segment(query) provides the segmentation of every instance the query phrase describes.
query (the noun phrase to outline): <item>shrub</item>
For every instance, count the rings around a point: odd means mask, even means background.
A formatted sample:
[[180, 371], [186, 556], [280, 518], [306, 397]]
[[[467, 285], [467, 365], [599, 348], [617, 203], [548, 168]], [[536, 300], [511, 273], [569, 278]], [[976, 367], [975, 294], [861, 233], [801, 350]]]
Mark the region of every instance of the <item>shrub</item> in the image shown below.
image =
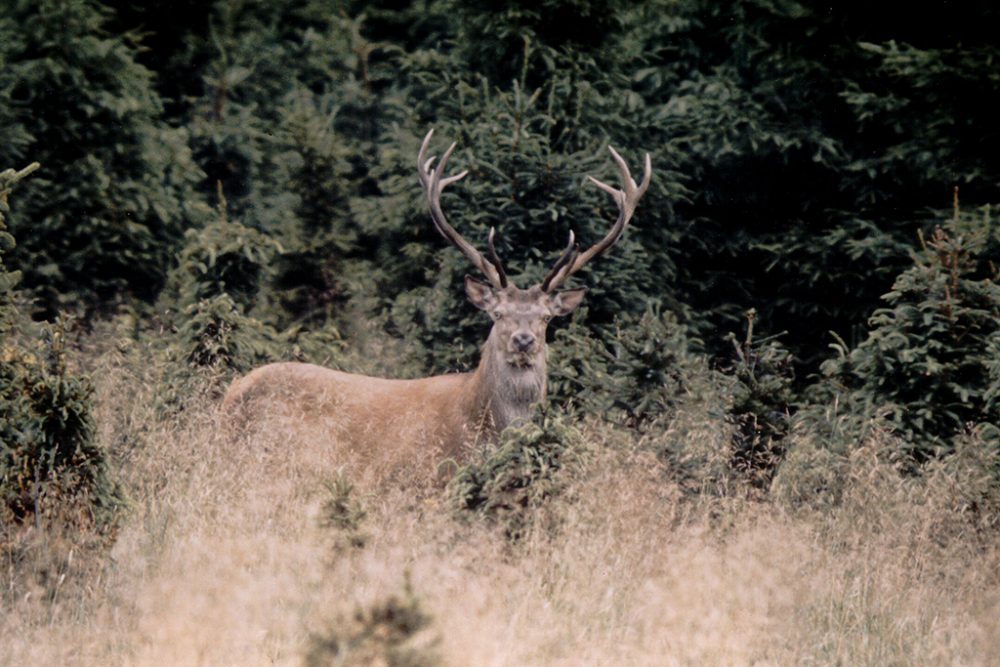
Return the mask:
[[188, 230], [185, 235], [185, 243], [179, 255], [179, 263], [170, 276], [170, 289], [177, 304], [183, 308], [204, 300], [212, 299], [225, 292], [245, 313], [255, 305], [264, 278], [268, 273], [271, 260], [282, 251], [281, 245], [260, 232], [228, 218], [227, 204], [219, 184], [217, 217], [201, 228]]
[[982, 424], [985, 431], [1000, 436], [1000, 405], [997, 401], [997, 341], [1000, 336], [1000, 277], [990, 260], [1000, 246], [1000, 236], [988, 216], [960, 217], [956, 208], [956, 217], [944, 226], [938, 226], [914, 258], [914, 265], [898, 276], [891, 291], [883, 297], [889, 306], [876, 311], [870, 320], [869, 336], [853, 351], [825, 364], [824, 370], [853, 390], [849, 399], [864, 411], [885, 405], [891, 425], [908, 442], [908, 454], [918, 463], [954, 450], [953, 439], [973, 424]]
[[559, 494], [564, 487], [563, 473], [580, 465], [587, 456], [586, 444], [580, 432], [559, 418], [542, 416], [538, 421], [506, 428], [501, 434], [498, 443], [482, 453], [479, 460], [460, 469], [450, 483], [448, 491], [458, 511], [470, 511], [502, 525], [508, 538], [516, 540], [522, 537], [531, 522], [533, 511], [537, 509], [548, 499]]
[[284, 348], [282, 336], [271, 327], [243, 314], [228, 294], [221, 294], [194, 304], [185, 309], [173, 348], [188, 365], [195, 368], [214, 369], [225, 374], [245, 373], [255, 367], [283, 357]]
[[[685, 329], [671, 312], [661, 310], [658, 304], [651, 304], [639, 317], [626, 315], [617, 317], [612, 326], [595, 333], [576, 321], [556, 332], [549, 383], [551, 400], [564, 408], [576, 408], [583, 412], [611, 418], [624, 414], [626, 424], [637, 428], [675, 409], [680, 397], [691, 390], [695, 375], [708, 371], [703, 359], [690, 351], [691, 344]], [[585, 319], [586, 311], [577, 318]]]
[[549, 402], [561, 410], [603, 415], [609, 415], [617, 399], [615, 380], [610, 367], [613, 356], [604, 341], [580, 322], [587, 318], [588, 310], [584, 305], [567, 325], [556, 330], [548, 359], [548, 378], [547, 389]]
[[14, 290], [21, 278], [21, 273], [17, 271], [9, 271], [4, 262], [4, 256], [16, 247], [15, 238], [7, 231], [6, 216], [9, 212], [9, 197], [12, 187], [41, 166], [36, 162], [19, 171], [8, 169], [0, 173], [0, 335], [6, 335], [11, 326], [16, 314], [16, 308], [13, 302], [14, 298]]
[[667, 475], [678, 484], [681, 490], [692, 496], [720, 497], [734, 495], [737, 491], [739, 477], [732, 468], [732, 447], [735, 437], [735, 427], [727, 417], [728, 397], [727, 386], [720, 374], [713, 371], [707, 375], [702, 387], [682, 400], [676, 413], [662, 418], [652, 424], [642, 442], [664, 464]]
[[733, 380], [731, 387], [732, 403], [728, 410], [730, 417], [736, 428], [733, 434], [732, 467], [745, 475], [748, 481], [759, 488], [767, 488], [774, 472], [783, 457], [785, 449], [783, 441], [789, 430], [794, 391], [793, 355], [772, 337], [754, 339], [755, 309], [747, 311], [747, 332], [744, 342], [738, 343], [734, 335], [730, 335], [735, 357], [725, 371]]
[[351, 146], [335, 129], [341, 101], [331, 94], [317, 95], [300, 88], [288, 94], [279, 110], [280, 120], [273, 143], [275, 168], [270, 186], [274, 191], [273, 198], [283, 197], [282, 206], [289, 208], [295, 223], [285, 223], [283, 238], [289, 248], [278, 257], [274, 284], [282, 320], [320, 324], [329, 322], [347, 299], [347, 288], [343, 283], [345, 259], [354, 249], [358, 225], [351, 219], [348, 197]]
[[756, 311], [747, 311], [748, 328], [742, 343], [732, 334], [728, 335], [733, 351], [732, 359], [712, 369], [704, 358], [688, 353], [681, 379], [672, 395], [671, 409], [664, 412], [650, 428], [644, 442], [667, 466], [668, 473], [689, 493], [716, 496], [762, 497], [785, 453], [785, 439], [790, 429], [794, 396], [793, 356], [772, 337], [754, 337]]
[[321, 509], [321, 521], [324, 526], [332, 529], [338, 533], [337, 547], [345, 544], [350, 547], [359, 548], [365, 545], [367, 538], [361, 530], [361, 525], [367, 513], [364, 503], [356, 497], [356, 491], [354, 486], [341, 469], [334, 478], [323, 485], [326, 496]]
[[163, 305], [174, 308], [175, 334], [165, 341], [167, 360], [176, 363], [174, 370], [179, 374], [182, 387], [193, 369], [209, 370], [224, 380], [263, 364], [281, 359], [314, 357], [326, 361], [341, 343], [339, 333], [329, 325], [318, 331], [305, 331], [295, 328], [280, 332], [272, 323], [272, 319], [257, 318], [255, 314], [268, 311], [266, 304], [261, 304], [263, 287], [272, 271], [270, 266], [272, 259], [283, 251], [280, 243], [261, 232], [229, 218], [226, 200], [219, 185], [217, 215], [201, 229], [189, 230], [177, 265], [171, 273], [168, 290], [161, 301]]
[[429, 627], [433, 619], [423, 610], [408, 581], [403, 595], [390, 597], [367, 608], [358, 608], [349, 620], [344, 620], [323, 633], [312, 636], [304, 661], [305, 667], [325, 667], [329, 665], [341, 665], [345, 667], [364, 667], [372, 665], [385, 665], [389, 667], [431, 667], [440, 663], [432, 643], [420, 642], [419, 633]]
[[79, 527], [104, 529], [112, 525], [116, 511], [123, 503], [121, 492], [109, 473], [107, 455], [96, 439], [92, 408], [93, 388], [88, 378], [73, 375], [66, 366], [66, 322], [61, 320], [53, 325], [46, 325], [34, 352], [4, 346], [0, 366], [0, 510], [4, 524], [55, 522]]
[[259, 231], [229, 218], [228, 204], [220, 183], [216, 185], [218, 202], [215, 216], [202, 228], [188, 230], [178, 263], [171, 272], [162, 304], [173, 309], [174, 334], [159, 339], [167, 363], [167, 382], [171, 389], [162, 395], [167, 405], [181, 400], [195, 376], [206, 372], [217, 380], [228, 380], [257, 366], [285, 357], [289, 339], [270, 325], [247, 314], [257, 303], [272, 258], [283, 250], [280, 244]]

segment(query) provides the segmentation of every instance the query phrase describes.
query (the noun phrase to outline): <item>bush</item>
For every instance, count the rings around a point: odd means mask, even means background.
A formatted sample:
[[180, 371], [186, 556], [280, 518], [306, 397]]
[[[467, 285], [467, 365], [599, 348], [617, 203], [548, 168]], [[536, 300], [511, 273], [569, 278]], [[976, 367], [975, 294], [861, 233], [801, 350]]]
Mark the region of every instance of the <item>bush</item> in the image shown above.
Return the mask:
[[323, 484], [326, 497], [322, 505], [320, 519], [323, 526], [331, 529], [337, 533], [336, 548], [346, 546], [358, 548], [365, 546], [367, 538], [361, 529], [361, 524], [368, 513], [362, 501], [356, 497], [356, 489], [346, 476], [343, 470], [339, 470], [335, 478]]
[[171, 273], [167, 290], [161, 304], [174, 310], [175, 334], [164, 341], [167, 360], [175, 364], [174, 369], [184, 387], [192, 370], [207, 370], [223, 380], [272, 361], [293, 358], [301, 360], [308, 357], [327, 361], [341, 343], [339, 333], [329, 325], [313, 333], [295, 328], [280, 332], [272, 323], [274, 318], [258, 318], [254, 314], [270, 312], [261, 295], [272, 271], [270, 264], [283, 250], [281, 244], [260, 231], [228, 218], [227, 202], [219, 185], [217, 215], [201, 229], [188, 231], [178, 264]]
[[782, 461], [786, 448], [785, 441], [791, 427], [795, 395], [792, 354], [772, 337], [754, 337], [756, 311], [747, 311], [748, 327], [742, 343], [732, 333], [728, 337], [734, 349], [731, 359], [712, 369], [704, 358], [689, 353], [682, 382], [673, 394], [671, 410], [663, 412], [650, 428], [644, 442], [667, 466], [668, 473], [690, 494], [760, 498], [768, 491], [772, 478]]
[[[268, 276], [272, 274], [271, 261], [282, 252], [281, 244], [260, 231], [229, 218], [228, 203], [219, 184], [217, 188], [218, 203], [215, 217], [202, 228], [188, 230], [178, 264], [172, 271], [161, 304], [173, 310], [174, 334], [158, 341], [163, 347], [171, 377], [167, 382], [174, 388], [164, 395], [168, 403], [181, 398], [193, 377], [206, 372], [217, 380], [227, 380], [263, 364], [281, 359], [304, 357], [303, 349], [296, 343], [300, 332], [296, 330], [283, 332], [250, 314], [256, 308], [267, 310], [260, 302]], [[308, 349], [327, 350], [331, 339], [339, 342], [339, 336], [334, 332], [328, 335], [303, 336], [302, 341]]]
[[732, 467], [732, 449], [736, 431], [728, 416], [728, 401], [727, 384], [719, 373], [711, 372], [696, 392], [683, 398], [676, 413], [662, 418], [653, 424], [642, 442], [664, 465], [669, 478], [676, 482], [682, 491], [692, 496], [721, 497], [737, 495], [741, 478]]
[[556, 333], [549, 380], [550, 400], [564, 409], [572, 409], [609, 418], [624, 415], [626, 425], [638, 428], [675, 409], [681, 396], [690, 391], [696, 374], [708, 372], [704, 360], [690, 351], [691, 344], [685, 329], [671, 312], [661, 310], [658, 304], [652, 304], [638, 317], [626, 315], [617, 317], [612, 326], [595, 333], [576, 321], [587, 318], [584, 310], [573, 322]]
[[341, 665], [345, 667], [365, 667], [373, 665], [385, 665], [389, 667], [431, 667], [440, 664], [432, 643], [420, 642], [419, 634], [431, 624], [432, 618], [423, 610], [408, 581], [403, 595], [390, 597], [365, 609], [358, 608], [349, 620], [342, 621], [323, 633], [312, 637], [304, 659], [305, 667], [325, 667], [329, 665]]
[[795, 417], [785, 441], [786, 454], [772, 481], [771, 488], [772, 497], [792, 508], [801, 506], [827, 509], [840, 505], [845, 495], [860, 450], [873, 455], [882, 462], [889, 463], [899, 458], [899, 441], [891, 436], [891, 428], [882, 415], [867, 416], [852, 409], [848, 401], [838, 396], [825, 403], [804, 405]]
[[227, 203], [219, 185], [217, 217], [201, 228], [188, 230], [185, 235], [185, 244], [180, 253], [178, 266], [172, 270], [169, 283], [170, 291], [178, 307], [185, 308], [204, 300], [212, 299], [226, 293], [246, 313], [255, 305], [265, 277], [270, 271], [271, 260], [282, 251], [281, 245], [260, 232], [228, 218]]
[[183, 313], [184, 318], [178, 330], [176, 339], [172, 346], [178, 357], [194, 368], [212, 369], [226, 375], [244, 373], [260, 365], [282, 358], [286, 348], [282, 336], [271, 327], [243, 314], [227, 293], [190, 305]]
[[479, 460], [460, 469], [450, 483], [449, 493], [458, 511], [472, 512], [502, 525], [508, 538], [515, 540], [520, 539], [531, 524], [533, 512], [549, 499], [562, 491], [565, 483], [564, 473], [579, 466], [587, 456], [586, 444], [579, 431], [558, 418], [542, 416], [538, 422], [509, 427], [502, 432], [498, 443], [482, 453]]
[[795, 399], [793, 357], [774, 337], [754, 339], [755, 309], [747, 312], [747, 333], [743, 343], [738, 343], [734, 335], [729, 335], [734, 351], [734, 360], [724, 371], [733, 379], [731, 387], [732, 403], [728, 411], [735, 428], [733, 435], [732, 466], [744, 475], [750, 483], [759, 488], [766, 489], [785, 452], [784, 439], [790, 428], [792, 405]]
[[332, 94], [316, 95], [305, 89], [291, 91], [279, 109], [280, 121], [273, 143], [275, 168], [272, 177], [273, 198], [282, 197], [281, 205], [295, 220], [284, 223], [283, 230], [288, 249], [278, 258], [274, 286], [282, 320], [320, 325], [331, 321], [347, 299], [348, 291], [343, 279], [346, 258], [354, 251], [358, 225], [351, 219], [348, 195], [353, 184], [348, 179], [353, 151], [349, 141], [337, 133], [335, 125], [341, 112], [338, 99]]
[[124, 504], [121, 491], [110, 475], [107, 454], [97, 441], [92, 410], [93, 388], [88, 378], [73, 375], [66, 366], [66, 322], [61, 320], [54, 325], [47, 325], [33, 352], [4, 345], [0, 362], [0, 510], [4, 524], [53, 523], [78, 527], [104, 529], [112, 526], [117, 510]]
[[21, 278], [21, 273], [17, 271], [9, 271], [4, 262], [4, 256], [12, 251], [16, 246], [15, 238], [7, 231], [6, 217], [9, 212], [9, 197], [12, 187], [41, 166], [36, 162], [19, 171], [8, 169], [0, 173], [0, 335], [6, 336], [11, 327], [16, 314], [16, 308], [14, 304], [14, 291]]
[[883, 297], [889, 307], [877, 310], [870, 320], [869, 336], [855, 349], [823, 366], [826, 373], [852, 389], [850, 399], [861, 412], [885, 406], [890, 424], [908, 442], [908, 453], [917, 463], [954, 451], [954, 438], [976, 423], [995, 437], [1000, 437], [1000, 405], [998, 401], [997, 342], [1000, 337], [1000, 276], [991, 261], [1000, 247], [1000, 235], [987, 215], [960, 217], [957, 210], [954, 220], [937, 227], [914, 258], [914, 265], [898, 276], [891, 291]]

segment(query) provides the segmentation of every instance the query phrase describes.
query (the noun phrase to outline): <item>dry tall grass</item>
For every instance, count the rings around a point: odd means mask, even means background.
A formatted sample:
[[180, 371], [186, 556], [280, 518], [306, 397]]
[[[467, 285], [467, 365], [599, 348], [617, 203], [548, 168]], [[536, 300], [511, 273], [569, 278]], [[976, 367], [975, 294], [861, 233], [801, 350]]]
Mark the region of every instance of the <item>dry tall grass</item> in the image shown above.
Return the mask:
[[[97, 376], [101, 437], [113, 447], [132, 506], [109, 554], [76, 550], [50, 536], [24, 535], [26, 558], [6, 564], [0, 636], [0, 665], [276, 665], [320, 664], [333, 654], [316, 648], [338, 637], [342, 664], [561, 665], [982, 665], [998, 661], [1000, 645], [1000, 541], [940, 529], [956, 517], [948, 505], [913, 491], [863, 449], [853, 463], [851, 491], [839, 507], [826, 513], [784, 510], [776, 503], [715, 499], [692, 502], [670, 481], [656, 458], [593, 426], [587, 430], [596, 452], [585, 473], [570, 481], [567, 491], [539, 512], [526, 539], [513, 545], [487, 523], [456, 518], [441, 491], [402, 476], [378, 484], [336, 458], [334, 444], [285, 424], [234, 443], [223, 437], [212, 401], [196, 396], [178, 417], [157, 418], [151, 407], [155, 387], [121, 363], [107, 365]], [[408, 590], [430, 622], [381, 656], [365, 647], [360, 629], [388, 599], [407, 600]], [[357, 527], [330, 525], [330, 484], [343, 465], [366, 512]], [[365, 635], [369, 644], [390, 635], [381, 625]], [[364, 539], [343, 539], [347, 529]]]

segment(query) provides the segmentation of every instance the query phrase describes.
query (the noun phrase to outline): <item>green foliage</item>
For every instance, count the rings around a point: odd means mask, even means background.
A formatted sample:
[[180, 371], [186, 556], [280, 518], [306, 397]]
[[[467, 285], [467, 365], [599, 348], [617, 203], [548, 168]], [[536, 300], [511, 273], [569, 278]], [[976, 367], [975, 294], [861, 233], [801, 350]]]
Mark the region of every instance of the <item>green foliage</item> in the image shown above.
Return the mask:
[[730, 451], [733, 433], [732, 425], [725, 420], [724, 404], [717, 394], [704, 394], [696, 400], [687, 400], [677, 414], [656, 424], [657, 428], [650, 430], [644, 444], [665, 465], [668, 477], [677, 483], [681, 490], [693, 496], [721, 497], [731, 495], [735, 486], [735, 477], [731, 465]]
[[356, 225], [352, 222], [349, 198], [364, 183], [371, 152], [371, 124], [379, 115], [372, 92], [386, 69], [369, 61], [374, 47], [360, 35], [360, 22], [330, 13], [329, 9], [306, 2], [274, 7], [251, 3], [217, 2], [213, 10], [213, 22], [208, 35], [189, 35], [191, 46], [206, 58], [204, 85], [185, 112], [184, 120], [192, 129], [192, 148], [208, 174], [202, 188], [207, 192], [219, 182], [229, 198], [229, 212], [246, 225], [281, 243], [284, 249], [262, 287], [267, 295], [267, 308], [258, 313], [279, 329], [292, 325], [319, 328], [336, 318], [350, 293], [352, 280], [365, 282], [355, 268], [346, 265], [349, 253], [355, 250]]
[[655, 412], [644, 436], [644, 444], [666, 463], [668, 472], [686, 492], [697, 495], [759, 498], [768, 491], [773, 476], [781, 464], [786, 450], [786, 439], [791, 429], [795, 401], [793, 357], [777, 340], [778, 336], [755, 337], [756, 312], [752, 309], [746, 313], [748, 325], [743, 342], [729, 335], [733, 351], [731, 359], [717, 368], [711, 368], [704, 357], [687, 352], [681, 355], [675, 371], [680, 380], [662, 385], [660, 391], [669, 397], [669, 409]]
[[420, 633], [429, 627], [433, 619], [425, 612], [407, 580], [403, 596], [392, 596], [369, 607], [357, 609], [352, 618], [343, 620], [325, 632], [312, 636], [303, 663], [308, 667], [324, 667], [328, 665], [343, 665], [347, 667], [359, 667], [373, 665], [385, 665], [389, 667], [432, 667], [441, 663], [434, 646], [420, 641]]
[[273, 260], [283, 252], [281, 244], [264, 233], [228, 218], [228, 204], [219, 186], [219, 203], [215, 218], [200, 229], [189, 230], [177, 264], [172, 271], [162, 305], [175, 309], [176, 334], [167, 344], [167, 359], [180, 364], [175, 369], [181, 388], [185, 387], [192, 370], [201, 369], [226, 379], [265, 363], [285, 358], [313, 358], [327, 362], [340, 343], [339, 334], [330, 327], [313, 332], [295, 328], [280, 330], [271, 323], [275, 318], [257, 317], [252, 313], [268, 307], [265, 293]]
[[502, 525], [507, 536], [513, 540], [520, 539], [531, 524], [533, 513], [548, 499], [560, 493], [566, 480], [560, 473], [576, 468], [586, 457], [586, 444], [578, 430], [556, 417], [544, 417], [538, 422], [509, 427], [502, 432], [497, 444], [482, 453], [478, 460], [460, 469], [449, 485], [449, 493], [457, 509], [472, 512]]
[[[954, 26], [954, 16], [943, 20], [953, 25], [935, 25], [942, 35], [949, 29], [965, 33], [962, 40], [925, 39], [911, 41], [903, 35], [884, 40], [866, 40], [858, 43], [859, 55], [868, 67], [869, 76], [849, 83], [841, 94], [855, 116], [863, 139], [877, 138], [892, 148], [889, 152], [860, 157], [849, 166], [852, 171], [907, 179], [915, 192], [923, 185], [961, 184], [965, 194], [977, 197], [995, 190], [995, 178], [1000, 162], [994, 150], [1000, 140], [1000, 133], [989, 125], [991, 104], [982, 104], [985, 99], [995, 100], [1000, 83], [993, 64], [1000, 51], [995, 41], [986, 34], [978, 34], [977, 22], [990, 23], [1000, 17], [996, 6], [978, 2], [978, 17], [962, 25]], [[940, 140], [929, 142], [928, 132]]]
[[255, 367], [282, 357], [282, 336], [272, 328], [256, 319], [245, 316], [228, 294], [222, 294], [188, 306], [183, 313], [183, 319], [172, 347], [174, 354], [193, 368], [211, 369], [228, 376], [247, 372]]
[[339, 470], [336, 476], [331, 480], [323, 484], [325, 495], [321, 510], [321, 521], [325, 527], [334, 529], [343, 540], [344, 544], [354, 548], [359, 548], [365, 545], [367, 538], [361, 530], [361, 525], [367, 513], [364, 503], [357, 497], [355, 488], [345, 474], [343, 470]]
[[613, 356], [605, 342], [580, 322], [587, 319], [588, 309], [585, 305], [575, 314], [569, 324], [556, 330], [549, 352], [548, 365], [548, 400], [565, 412], [577, 411], [591, 414], [610, 415], [619, 397], [612, 389], [614, 381], [610, 371]]
[[948, 499], [960, 517], [980, 516], [974, 506], [988, 504], [1000, 474], [994, 459], [1000, 436], [997, 426], [996, 382], [998, 290], [991, 258], [996, 256], [997, 236], [987, 215], [961, 215], [956, 204], [955, 217], [938, 228], [914, 257], [914, 266], [901, 273], [886, 299], [890, 306], [874, 313], [870, 335], [852, 351], [838, 343], [839, 356], [824, 364], [825, 379], [812, 389], [809, 402], [797, 414], [787, 442], [788, 453], [774, 481], [775, 496], [794, 505], [828, 507], [840, 503], [861, 456], [870, 456], [910, 475], [921, 475], [935, 500]]
[[909, 444], [911, 456], [918, 461], [953, 450], [953, 438], [978, 423], [1000, 438], [1000, 406], [997, 402], [996, 346], [1000, 331], [1000, 278], [991, 262], [1000, 244], [1000, 238], [988, 215], [961, 217], [957, 216], [944, 227], [939, 226], [914, 259], [914, 266], [900, 274], [890, 291], [884, 297], [888, 307], [877, 310], [870, 320], [871, 330], [867, 338], [849, 354], [826, 364], [826, 373], [839, 376], [856, 391], [852, 399], [863, 405], [888, 407], [888, 419]]
[[[624, 414], [626, 425], [639, 427], [674, 409], [680, 397], [691, 390], [695, 374], [708, 372], [703, 359], [692, 353], [685, 329], [669, 311], [661, 312], [659, 305], [652, 305], [639, 317], [626, 315], [616, 318], [613, 324], [597, 335], [576, 322], [557, 332], [552, 354], [549, 387], [551, 400], [565, 409], [577, 409], [587, 414], [598, 414], [610, 418]], [[586, 318], [586, 311], [577, 316], [577, 320]]]
[[168, 330], [142, 331], [143, 342], [155, 352], [161, 388], [155, 396], [156, 411], [167, 414], [179, 414], [194, 401], [219, 398], [227, 385], [236, 377], [266, 363], [286, 359], [300, 351], [287, 338], [269, 325], [246, 315], [226, 292], [197, 302], [172, 315], [175, 325]]
[[[648, 62], [636, 75], [636, 85], [646, 103], [647, 124], [657, 127], [672, 148], [673, 167], [686, 176], [687, 197], [677, 203], [677, 214], [690, 229], [678, 250], [682, 299], [704, 316], [704, 324], [731, 328], [747, 304], [757, 304], [764, 320], [790, 332], [786, 344], [800, 357], [815, 361], [827, 331], [833, 330], [849, 340], [906, 261], [906, 248], [928, 207], [940, 207], [953, 180], [975, 177], [974, 202], [996, 200], [996, 162], [999, 134], [991, 127], [982, 131], [970, 129], [1000, 91], [1000, 82], [985, 63], [996, 59], [997, 43], [979, 28], [997, 17], [996, 6], [979, 1], [959, 12], [941, 12], [929, 8], [906, 12], [908, 20], [883, 23], [857, 2], [830, 11], [808, 3], [747, 0], [729, 3], [679, 2], [647, 3], [637, 10], [647, 19], [636, 32]], [[895, 54], [902, 48], [910, 59], [904, 67]]]
[[0, 139], [9, 160], [24, 161], [29, 154], [47, 167], [23, 189], [11, 225], [20, 242], [13, 261], [24, 271], [24, 284], [36, 294], [41, 313], [49, 317], [61, 306], [85, 311], [128, 296], [152, 299], [163, 285], [167, 264], [188, 221], [188, 207], [197, 203], [190, 186], [202, 175], [192, 158], [185, 130], [166, 127], [160, 118], [163, 107], [151, 84], [152, 73], [137, 63], [133, 34], [109, 35], [102, 28], [108, 17], [107, 8], [92, 0], [17, 0], [0, 14], [0, 105], [6, 116], [0, 124]]
[[347, 65], [344, 61], [350, 54], [343, 23], [333, 12], [307, 11], [308, 1], [276, 4], [249, 2], [213, 2], [207, 9], [208, 22], [189, 25], [190, 33], [176, 37], [185, 44], [179, 55], [182, 63], [166, 63], [166, 68], [184, 67], [183, 57], [198, 63], [199, 78], [189, 78], [179, 116], [192, 129], [191, 142], [195, 155], [207, 171], [202, 187], [207, 194], [221, 182], [237, 216], [243, 217], [252, 212], [260, 212], [265, 223], [282, 213], [267, 205], [268, 185], [273, 176], [275, 126], [280, 123], [282, 102], [293, 92], [333, 87], [327, 78]]
[[88, 378], [75, 375], [67, 367], [65, 320], [45, 327], [39, 340], [20, 335], [15, 326], [16, 310], [12, 295], [19, 275], [6, 271], [3, 255], [14, 246], [14, 238], [6, 231], [5, 222], [11, 188], [40, 166], [34, 163], [19, 171], [8, 169], [0, 173], [0, 337], [0, 524], [12, 525], [33, 521], [40, 525], [54, 522], [73, 527], [109, 528], [122, 501], [120, 490], [109, 475], [107, 454], [97, 441], [91, 409], [93, 389]]
[[751, 309], [747, 314], [747, 333], [743, 343], [737, 343], [735, 336], [729, 335], [734, 349], [733, 364], [724, 370], [732, 377], [732, 404], [729, 408], [729, 414], [736, 427], [733, 437], [732, 466], [745, 475], [751, 483], [761, 488], [767, 488], [774, 472], [783, 457], [785, 449], [783, 440], [790, 430], [792, 404], [795, 399], [793, 390], [794, 372], [792, 355], [773, 337], [754, 339], [755, 310]]
[[36, 162], [19, 171], [8, 169], [0, 172], [0, 335], [6, 335], [10, 329], [12, 321], [15, 315], [15, 307], [13, 303], [14, 290], [20, 281], [21, 275], [20, 271], [10, 271], [5, 267], [4, 256], [16, 247], [15, 238], [7, 231], [6, 222], [6, 215], [10, 212], [9, 197], [12, 187], [41, 166]]
[[183, 308], [226, 294], [245, 311], [250, 310], [255, 304], [272, 258], [283, 250], [279, 243], [237, 221], [230, 221], [225, 210], [226, 204], [220, 188], [218, 217], [200, 229], [187, 230], [185, 244], [179, 255], [179, 263], [172, 273], [170, 283], [178, 306]]
[[169, 404], [187, 393], [189, 383], [201, 369], [225, 380], [281, 357], [283, 338], [273, 326], [245, 314], [256, 304], [271, 258], [282, 250], [279, 244], [256, 230], [228, 218], [226, 201], [219, 184], [217, 216], [203, 228], [186, 232], [186, 243], [169, 278], [166, 305], [175, 308], [176, 332], [163, 349], [174, 377], [170, 384], [173, 389], [163, 396]]
[[320, 324], [331, 321], [348, 298], [348, 286], [341, 276], [345, 268], [345, 256], [355, 250], [357, 233], [349, 218], [348, 194], [352, 185], [348, 179], [355, 151], [336, 131], [336, 124], [341, 112], [340, 101], [330, 94], [316, 95], [304, 88], [290, 93], [279, 110], [280, 122], [275, 138], [275, 189], [283, 193], [295, 218], [283, 227], [283, 234], [292, 249], [281, 256], [277, 267], [274, 288], [283, 318], [293, 322]]
[[[481, 246], [490, 225], [498, 227], [501, 251], [524, 283], [540, 278], [572, 227], [584, 245], [600, 237], [615, 213], [603, 193], [581, 185], [583, 173], [613, 174], [603, 146], [615, 144], [634, 165], [647, 149], [653, 156], [655, 180], [622, 243], [578, 278], [591, 287], [589, 328], [596, 334], [620, 316], [640, 316], [649, 301], [684, 302], [686, 322], [712, 354], [729, 355], [716, 330], [732, 330], [749, 304], [755, 305], [809, 372], [816, 369], [829, 330], [853, 342], [890, 281], [905, 266], [907, 242], [946, 188], [959, 181], [975, 205], [996, 199], [1000, 136], [987, 120], [1000, 83], [990, 68], [998, 46], [981, 28], [998, 15], [996, 7], [979, 0], [962, 12], [907, 11], [908, 21], [884, 23], [856, 2], [832, 12], [800, 2], [652, 0], [637, 3], [549, 0], [539, 3], [298, 1], [277, 3], [216, 1], [181, 21], [166, 8], [90, 1], [17, 3], [0, 20], [0, 141], [15, 157], [35, 154], [53, 169], [26, 194], [18, 262], [49, 315], [59, 301], [88, 310], [128, 292], [154, 297], [184, 232], [201, 226], [204, 203], [221, 181], [235, 219], [283, 246], [255, 314], [277, 328], [349, 324], [347, 312], [386, 316], [388, 333], [411, 341], [428, 371], [469, 367], [482, 337], [482, 324], [458, 297], [466, 265], [432, 230], [412, 172], [417, 143], [429, 125], [461, 147], [453, 162], [473, 172], [445, 201], [456, 227]], [[129, 29], [142, 24], [145, 52]]]
[[109, 474], [107, 454], [97, 441], [91, 408], [93, 388], [88, 378], [75, 375], [67, 369], [65, 321], [44, 327], [43, 336], [32, 351], [4, 344], [0, 361], [0, 517], [5, 524], [54, 522], [84, 528], [108, 528], [123, 502], [120, 490]]
[[600, 52], [600, 48], [613, 39], [617, 29], [621, 29], [626, 3], [621, 1], [565, 0], [522, 0], [500, 3], [478, 1], [452, 3], [460, 16], [458, 40], [465, 60], [477, 70], [485, 73], [493, 83], [505, 82], [522, 74], [520, 66], [527, 68], [528, 64], [520, 62], [533, 43], [541, 44], [545, 54], [535, 63], [539, 76], [550, 74], [568, 63], [563, 60], [567, 52]]
[[167, 358], [180, 364], [175, 369], [180, 388], [185, 387], [193, 369], [201, 369], [226, 379], [265, 363], [285, 358], [315, 358], [326, 362], [340, 342], [338, 333], [330, 327], [313, 333], [296, 329], [280, 330], [270, 323], [275, 319], [255, 317], [252, 312], [268, 306], [265, 294], [272, 263], [284, 251], [280, 243], [262, 232], [229, 218], [228, 205], [219, 185], [219, 203], [215, 218], [200, 229], [189, 230], [177, 265], [171, 273], [163, 304], [175, 309], [176, 335], [167, 344]]

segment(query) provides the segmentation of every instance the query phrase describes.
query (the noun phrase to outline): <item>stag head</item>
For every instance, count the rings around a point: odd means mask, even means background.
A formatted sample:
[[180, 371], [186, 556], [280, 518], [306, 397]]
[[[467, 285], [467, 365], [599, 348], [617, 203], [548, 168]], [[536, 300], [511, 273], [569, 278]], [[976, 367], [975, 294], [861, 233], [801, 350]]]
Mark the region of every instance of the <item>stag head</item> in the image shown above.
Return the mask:
[[440, 204], [442, 189], [468, 175], [466, 171], [444, 177], [445, 167], [457, 143], [452, 143], [434, 168], [435, 156], [427, 157], [426, 153], [433, 134], [433, 128], [425, 137], [418, 155], [419, 176], [427, 197], [433, 222], [440, 233], [450, 242], [462, 251], [470, 261], [487, 278], [488, 284], [466, 276], [465, 287], [468, 298], [477, 307], [487, 312], [494, 322], [490, 338], [495, 350], [510, 369], [531, 370], [545, 365], [545, 330], [551, 318], [567, 315], [577, 308], [583, 299], [587, 288], [559, 290], [559, 286], [594, 258], [609, 250], [620, 238], [632, 216], [639, 200], [648, 188], [652, 174], [650, 156], [646, 153], [642, 183], [636, 185], [624, 160], [613, 148], [608, 147], [619, 169], [623, 188], [619, 190], [589, 176], [590, 181], [612, 196], [619, 209], [618, 218], [607, 235], [584, 252], [579, 252], [574, 233], [570, 232], [567, 246], [544, 280], [526, 289], [521, 289], [508, 280], [494, 245], [495, 229], [491, 228], [488, 239], [488, 257], [484, 255], [461, 236], [447, 221]]

